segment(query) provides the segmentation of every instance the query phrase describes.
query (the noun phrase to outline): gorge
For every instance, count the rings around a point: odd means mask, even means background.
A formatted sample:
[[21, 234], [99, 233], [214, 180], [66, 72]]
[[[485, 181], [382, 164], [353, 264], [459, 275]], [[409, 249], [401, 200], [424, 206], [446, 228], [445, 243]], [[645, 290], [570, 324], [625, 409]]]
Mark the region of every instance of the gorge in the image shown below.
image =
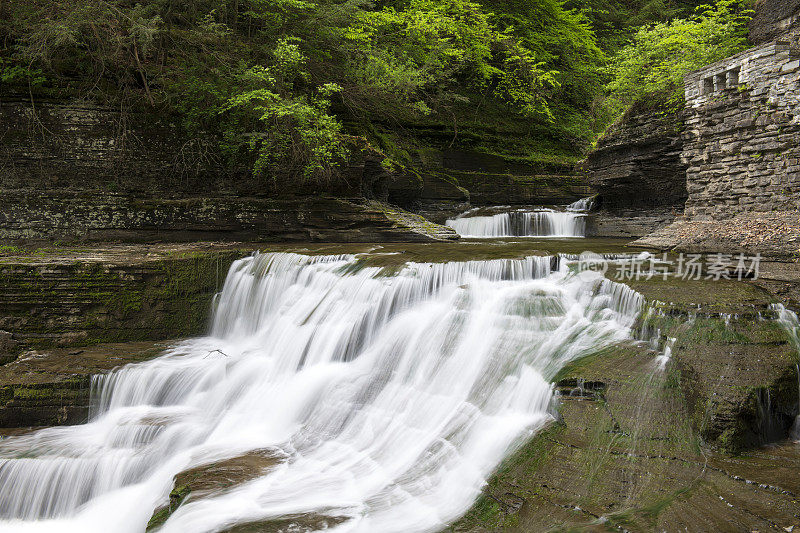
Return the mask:
[[[797, 149], [800, 2], [719, 0], [705, 10], [692, 1], [525, 2], [255, 2], [29, 2], [0, 6], [0, 532], [159, 532], [294, 533], [301, 532], [800, 531], [800, 197]], [[660, 45], [679, 56], [679, 85], [641, 93], [648, 77], [623, 85], [625, 63], [652, 52], [646, 69], [670, 77]]]

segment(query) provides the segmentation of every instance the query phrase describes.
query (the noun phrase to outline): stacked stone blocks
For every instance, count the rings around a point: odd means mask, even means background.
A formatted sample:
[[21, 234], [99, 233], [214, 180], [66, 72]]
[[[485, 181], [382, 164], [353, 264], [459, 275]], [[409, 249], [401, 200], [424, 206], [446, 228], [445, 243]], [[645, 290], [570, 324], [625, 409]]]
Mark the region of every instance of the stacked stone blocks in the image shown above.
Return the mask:
[[686, 218], [697, 220], [720, 220], [750, 212], [796, 211], [800, 208], [800, 59], [788, 40], [778, 40], [746, 51], [689, 74], [685, 79], [686, 125], [683, 135], [683, 158], [687, 166], [687, 189]]

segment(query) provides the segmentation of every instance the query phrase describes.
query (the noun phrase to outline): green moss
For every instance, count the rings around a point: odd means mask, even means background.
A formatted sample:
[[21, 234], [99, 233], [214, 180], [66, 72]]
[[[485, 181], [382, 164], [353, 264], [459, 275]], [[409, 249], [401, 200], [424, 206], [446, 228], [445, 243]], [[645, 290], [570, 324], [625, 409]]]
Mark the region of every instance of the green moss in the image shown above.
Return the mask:
[[716, 343], [739, 344], [751, 343], [752, 341], [748, 336], [730, 327], [728, 327], [723, 319], [715, 318], [697, 318], [689, 329], [688, 329], [678, 337], [679, 342], [687, 344], [701, 344]]
[[[6, 261], [0, 264], [0, 281], [24, 297], [23, 301], [35, 302], [37, 312], [31, 312], [30, 307], [17, 306], [5, 312], [20, 322], [31, 348], [50, 347], [64, 340], [57, 338], [60, 332], [75, 335], [75, 344], [86, 345], [108, 342], [118, 342], [191, 336], [202, 333], [207, 324], [212, 295], [220, 289], [229, 265], [245, 253], [236, 250], [221, 252], [178, 252], [128, 266], [112, 262], [76, 261], [71, 263], [33, 264]], [[68, 320], [52, 321], [52, 316], [66, 316]]]
[[146, 531], [152, 531], [162, 526], [168, 519], [180, 506], [192, 490], [189, 486], [185, 485], [173, 489], [170, 493], [168, 506], [160, 509], [156, 510], [147, 524]]
[[530, 480], [525, 477], [525, 472], [535, 472], [541, 465], [549, 460], [553, 443], [564, 429], [563, 425], [555, 423], [542, 430], [539, 434], [524, 445], [515, 453], [506, 459], [490, 479], [482, 494], [469, 511], [457, 524], [457, 529], [447, 529], [451, 531], [498, 529], [513, 528], [518, 524], [519, 518], [515, 513], [509, 513], [507, 508], [493, 495], [500, 495], [505, 492], [504, 483], [510, 479], [514, 479], [518, 483], [525, 484]]
[[592, 366], [595, 361], [606, 356], [610, 353], [616, 350], [616, 347], [608, 347], [572, 361], [563, 366], [552, 379], [555, 383], [570, 377], [583, 377], [582, 371]]

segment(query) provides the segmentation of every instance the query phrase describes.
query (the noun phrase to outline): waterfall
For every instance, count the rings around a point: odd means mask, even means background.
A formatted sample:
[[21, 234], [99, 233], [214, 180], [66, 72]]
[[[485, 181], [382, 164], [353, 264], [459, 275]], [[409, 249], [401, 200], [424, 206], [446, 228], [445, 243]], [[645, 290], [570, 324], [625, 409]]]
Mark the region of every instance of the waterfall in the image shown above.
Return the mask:
[[[787, 332], [798, 353], [798, 360], [800, 361], [800, 320], [797, 314], [787, 309], [781, 304], [775, 304], [771, 307], [777, 312], [777, 320]], [[800, 362], [796, 366], [798, 381], [798, 414], [791, 430], [791, 438], [796, 441], [800, 442]]]
[[795, 419], [795, 421], [791, 430], [791, 438], [796, 442], [800, 443], [800, 363], [795, 365], [797, 373], [798, 381], [798, 414]]
[[527, 236], [550, 237], [583, 237], [585, 233], [585, 215], [570, 211], [561, 212], [550, 209], [538, 209], [533, 211], [520, 210], [495, 214], [487, 216], [473, 216], [474, 210], [463, 214], [455, 219], [447, 220], [446, 224], [451, 227], [463, 237], [512, 237]]
[[595, 202], [595, 196], [580, 199], [568, 205], [566, 209], [569, 211], [578, 212], [587, 212], [593, 209]]
[[215, 302], [210, 336], [180, 342], [157, 359], [130, 365], [95, 379], [90, 422], [79, 426], [50, 428], [0, 441], [0, 531], [142, 532], [153, 510], [165, 504], [175, 476], [183, 470], [258, 451], [275, 459], [274, 467], [223, 491], [190, 495], [159, 530], [167, 533], [221, 531], [238, 524], [301, 516], [333, 517], [333, 531], [380, 533], [437, 531], [464, 513], [478, 496], [486, 479], [504, 458], [552, 418], [552, 377], [568, 362], [629, 337], [644, 302], [640, 294], [595, 273], [576, 274], [550, 257], [442, 263], [408, 263], [398, 270], [372, 266], [361, 257], [260, 254], [234, 262]]

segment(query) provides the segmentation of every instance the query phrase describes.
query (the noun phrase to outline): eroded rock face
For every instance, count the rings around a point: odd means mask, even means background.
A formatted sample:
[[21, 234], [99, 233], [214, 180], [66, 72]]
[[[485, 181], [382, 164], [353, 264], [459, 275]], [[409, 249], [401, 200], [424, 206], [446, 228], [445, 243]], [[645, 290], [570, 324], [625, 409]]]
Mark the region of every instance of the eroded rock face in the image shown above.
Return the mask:
[[586, 186], [582, 177], [576, 175], [571, 165], [563, 164], [536, 164], [518, 161], [496, 155], [454, 148], [428, 148], [419, 150], [414, 155], [414, 164], [422, 181], [422, 188], [417, 197], [397, 193], [390, 189], [389, 201], [418, 213], [435, 222], [442, 223], [472, 207], [507, 205], [548, 205], [569, 204], [580, 198], [594, 195], [594, 190]]
[[333, 179], [322, 184], [284, 176], [253, 176], [248, 167], [230, 167], [219, 152], [216, 138], [189, 136], [179, 128], [177, 117], [138, 111], [122, 111], [80, 101], [41, 101], [32, 106], [29, 96], [20, 97], [4, 97], [0, 104], [0, 186], [4, 190], [67, 191], [93, 191], [157, 197], [176, 195], [200, 197], [226, 195], [245, 196], [282, 194], [289, 182], [295, 194], [306, 195], [323, 193], [340, 196], [371, 195], [371, 187], [385, 172], [380, 165], [381, 156], [362, 141], [355, 141], [351, 147], [351, 160]]
[[798, 528], [796, 496], [800, 493], [800, 479], [795, 475], [800, 463], [800, 447], [791, 442], [768, 448], [751, 448], [786, 436], [786, 419], [796, 413], [797, 374], [785, 334], [774, 321], [757, 321], [755, 313], [766, 310], [770, 297], [749, 284], [701, 282], [684, 284], [648, 281], [634, 286], [664, 312], [652, 314], [642, 325], [674, 339], [672, 361], [660, 371], [655, 352], [641, 344], [622, 344], [572, 363], [556, 377], [560, 400], [558, 420], [510, 457], [488, 483], [481, 498], [464, 518], [447, 530], [452, 532], [582, 530], [671, 531], [679, 530], [758, 531]]
[[681, 160], [683, 145], [681, 138], [682, 116], [664, 106], [649, 106], [640, 103], [634, 107], [598, 141], [597, 148], [589, 154], [581, 166], [593, 187], [597, 189], [604, 209], [610, 211], [625, 209], [682, 208], [687, 197], [686, 184], [686, 166]]
[[600, 211], [590, 216], [587, 223], [587, 235], [602, 237], [642, 237], [674, 221], [682, 212], [687, 195], [686, 184], [686, 166], [682, 159], [683, 142], [681, 137], [682, 115], [662, 104], [653, 106], [640, 103], [636, 105], [598, 141], [597, 146], [578, 167], [586, 174], [589, 183], [598, 191]]
[[752, 43], [757, 45], [765, 43], [779, 37], [796, 26], [800, 9], [800, 0], [758, 0], [755, 4], [755, 13], [749, 26], [749, 38]]
[[12, 334], [20, 349], [79, 346], [96, 343], [167, 339], [201, 334], [206, 327], [213, 295], [220, 289], [230, 264], [235, 260], [252, 252], [252, 247], [207, 244], [203, 247], [185, 246], [112, 247], [78, 250], [22, 250], [0, 257], [0, 277], [4, 289], [0, 293], [0, 328]]
[[678, 214], [678, 208], [657, 208], [641, 209], [631, 208], [633, 209], [603, 210], [590, 213], [587, 218], [586, 229], [586, 237], [608, 237], [633, 239], [648, 235], [673, 222]]
[[15, 340], [10, 332], [0, 330], [0, 365], [1, 365], [14, 360], [18, 355], [20, 348], [19, 343]]
[[167, 344], [150, 342], [103, 344], [80, 348], [58, 348], [26, 352], [17, 359], [0, 367], [0, 428], [83, 424], [87, 421], [90, 408], [91, 376], [108, 372], [116, 367], [153, 358], [163, 352]]
[[457, 238], [451, 230], [421, 223], [405, 224], [410, 218], [389, 215], [401, 211], [375, 202], [412, 203], [423, 193], [423, 179], [411, 170], [384, 168], [384, 156], [359, 139], [352, 142], [350, 160], [328, 181], [321, 183], [288, 177], [254, 177], [247, 169], [226, 167], [216, 149], [215, 139], [187, 138], [169, 118], [134, 112], [127, 113], [83, 103], [45, 102], [32, 106], [28, 100], [4, 98], [0, 105], [0, 189], [0, 240], [46, 239], [138, 242], [212, 240], [369, 242], [374, 241], [419, 241]]
[[391, 215], [403, 213], [401, 209], [361, 198], [350, 199], [314, 196], [274, 198], [223, 196], [161, 198], [92, 191], [77, 192], [5, 191], [0, 201], [0, 239], [15, 240], [57, 239], [72, 241], [174, 242], [199, 241], [250, 241], [409, 242], [459, 238], [451, 229], [430, 224], [406, 224], [406, 219]]

